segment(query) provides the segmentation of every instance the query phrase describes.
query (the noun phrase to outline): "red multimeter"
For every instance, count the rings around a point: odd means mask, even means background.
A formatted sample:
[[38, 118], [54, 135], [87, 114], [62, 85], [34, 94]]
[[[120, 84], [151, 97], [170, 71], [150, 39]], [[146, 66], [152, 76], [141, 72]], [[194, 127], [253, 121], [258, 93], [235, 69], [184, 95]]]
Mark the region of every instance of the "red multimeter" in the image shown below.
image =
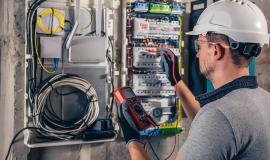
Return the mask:
[[146, 113], [140, 102], [140, 99], [138, 98], [130, 87], [123, 87], [119, 88], [114, 91], [114, 95], [118, 104], [121, 105], [122, 105], [125, 100], [126, 101], [128, 102], [123, 104], [127, 105], [121, 107], [128, 107], [128, 111], [139, 131], [145, 130], [146, 129], [153, 125], [156, 126], [154, 122], [150, 116]]

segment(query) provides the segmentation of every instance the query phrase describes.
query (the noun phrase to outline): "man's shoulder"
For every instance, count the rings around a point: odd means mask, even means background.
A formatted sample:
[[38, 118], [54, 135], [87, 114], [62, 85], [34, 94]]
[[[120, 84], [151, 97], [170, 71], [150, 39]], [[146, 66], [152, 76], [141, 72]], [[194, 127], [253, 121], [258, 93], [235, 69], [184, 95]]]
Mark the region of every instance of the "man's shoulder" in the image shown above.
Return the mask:
[[270, 104], [270, 93], [267, 91], [259, 87], [255, 89], [253, 89], [243, 88], [232, 91], [226, 95], [210, 103], [206, 104], [204, 108], [217, 108], [221, 111], [227, 110], [231, 110], [232, 111], [231, 109], [234, 108], [233, 110], [238, 109], [236, 108], [241, 109], [242, 107], [246, 108], [250, 106], [250, 107], [263, 106], [269, 104]]
[[203, 121], [207, 122], [205, 123], [206, 125], [212, 121], [213, 121], [217, 122], [222, 121], [222, 123], [226, 122], [226, 123], [228, 122], [227, 119], [226, 115], [217, 107], [210, 105], [212, 104], [207, 104], [205, 107], [201, 108], [199, 112], [197, 114], [192, 124], [194, 124], [194, 125], [198, 123], [205, 122]]

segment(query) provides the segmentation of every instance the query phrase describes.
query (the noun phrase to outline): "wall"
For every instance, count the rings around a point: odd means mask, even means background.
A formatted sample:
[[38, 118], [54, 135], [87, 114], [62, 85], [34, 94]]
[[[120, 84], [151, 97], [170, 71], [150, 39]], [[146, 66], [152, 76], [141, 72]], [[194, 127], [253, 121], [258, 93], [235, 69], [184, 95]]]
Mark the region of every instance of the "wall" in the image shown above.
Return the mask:
[[[24, 79], [24, 16], [25, 12], [24, 11], [25, 6], [24, 1], [4, 0], [0, 0], [0, 45], [1, 77], [1, 82], [0, 113], [0, 124], [1, 128], [0, 133], [0, 140], [1, 144], [0, 151], [0, 159], [5, 159], [3, 158], [7, 151], [8, 146], [12, 138], [14, 133], [21, 129], [23, 126], [22, 116], [23, 114], [23, 107], [24, 91], [23, 89]], [[21, 144], [23, 143], [17, 143], [14, 148], [17, 156], [19, 156], [23, 159], [26, 159], [27, 154], [28, 149]]]
[[[270, 48], [267, 48], [265, 47], [262, 52], [260, 56], [257, 58], [256, 65], [256, 73], [258, 80], [259, 85], [263, 88], [270, 92]], [[266, 17], [268, 25], [268, 30], [270, 30], [270, 12], [269, 8], [270, 4], [270, 0], [253, 0], [262, 10]]]

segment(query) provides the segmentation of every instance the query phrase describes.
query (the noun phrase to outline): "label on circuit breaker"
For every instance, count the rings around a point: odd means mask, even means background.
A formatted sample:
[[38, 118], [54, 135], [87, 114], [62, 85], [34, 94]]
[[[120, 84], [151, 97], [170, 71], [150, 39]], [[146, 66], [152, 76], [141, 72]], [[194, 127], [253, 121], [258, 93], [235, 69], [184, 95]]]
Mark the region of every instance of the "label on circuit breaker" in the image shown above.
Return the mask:
[[135, 18], [134, 21], [134, 38], [153, 38], [174, 39], [178, 39], [178, 35], [180, 35], [180, 31], [181, 27], [180, 26], [179, 21], [166, 21], [151, 19], [139, 18]]
[[133, 90], [137, 96], [164, 96], [166, 97], [175, 96], [175, 90], [174, 88], [170, 83], [166, 76], [166, 74], [159, 73], [157, 74], [133, 74]]
[[[133, 47], [133, 67], [140, 68], [158, 68], [162, 67], [160, 65], [161, 56], [160, 55], [160, 50], [159, 48], [149, 47]], [[178, 48], [167, 48], [169, 49], [177, 56], [179, 56], [180, 55], [179, 50]]]

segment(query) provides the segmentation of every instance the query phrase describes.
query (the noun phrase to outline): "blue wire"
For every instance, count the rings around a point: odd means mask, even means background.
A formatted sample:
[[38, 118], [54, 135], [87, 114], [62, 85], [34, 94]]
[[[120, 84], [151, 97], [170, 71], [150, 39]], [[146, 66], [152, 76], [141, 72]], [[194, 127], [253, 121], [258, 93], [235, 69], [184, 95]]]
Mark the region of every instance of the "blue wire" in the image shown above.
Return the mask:
[[54, 58], [53, 60], [54, 66], [54, 70], [57, 70], [59, 65], [59, 58]]

